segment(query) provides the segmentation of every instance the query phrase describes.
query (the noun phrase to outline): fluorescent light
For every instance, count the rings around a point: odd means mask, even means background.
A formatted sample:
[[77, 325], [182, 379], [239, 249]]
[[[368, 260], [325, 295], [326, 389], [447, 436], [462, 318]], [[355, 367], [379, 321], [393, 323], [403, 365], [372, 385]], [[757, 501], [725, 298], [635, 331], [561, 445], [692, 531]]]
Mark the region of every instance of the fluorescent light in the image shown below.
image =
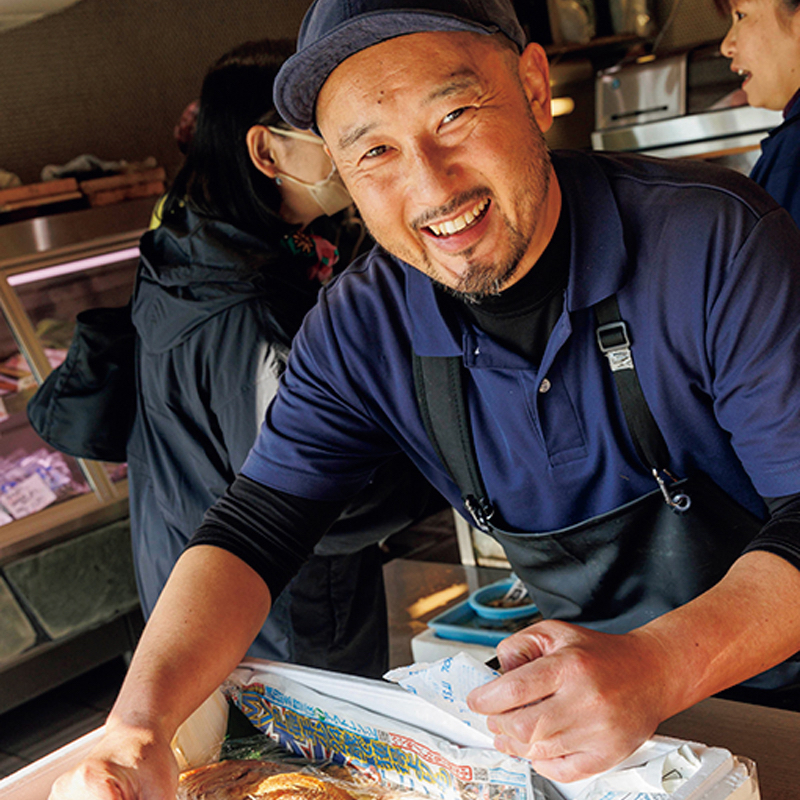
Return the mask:
[[9, 285], [14, 286], [26, 284], [83, 271], [132, 259], [139, 259], [139, 246], [64, 263], [32, 271], [14, 274], [8, 277]]
[[575, 110], [575, 101], [570, 97], [557, 97], [551, 99], [551, 109], [554, 117], [563, 116], [570, 114]]

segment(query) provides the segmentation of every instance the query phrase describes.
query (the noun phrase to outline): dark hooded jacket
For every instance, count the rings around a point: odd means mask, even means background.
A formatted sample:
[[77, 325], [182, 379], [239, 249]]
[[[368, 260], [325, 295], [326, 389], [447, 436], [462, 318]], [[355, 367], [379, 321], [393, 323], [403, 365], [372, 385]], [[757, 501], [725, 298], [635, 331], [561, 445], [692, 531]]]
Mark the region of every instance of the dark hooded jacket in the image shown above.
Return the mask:
[[[145, 614], [149, 615], [174, 564], [206, 512], [232, 482], [249, 451], [277, 385], [292, 337], [315, 300], [320, 283], [307, 277], [309, 259], [291, 251], [279, 236], [273, 245], [223, 222], [202, 218], [186, 208], [143, 236], [131, 315], [138, 335], [136, 359], [137, 413], [127, 448], [133, 548], [140, 595]], [[410, 503], [408, 495], [391, 500], [389, 487], [375, 493], [381, 525], [371, 525], [376, 509], [360, 525], [357, 518], [338, 536], [339, 552], [351, 552], [409, 524], [422, 506]], [[250, 652], [263, 657], [288, 658], [285, 625], [276, 624]], [[428, 495], [422, 477], [411, 479], [423, 501]]]
[[268, 244], [225, 223], [201, 219], [189, 210], [144, 235], [140, 245], [141, 255], [131, 314], [137, 331], [137, 414], [127, 448], [134, 549], [142, 604], [148, 614], [181, 550], [207, 510], [233, 480], [255, 437], [269, 399], [273, 396], [291, 337], [315, 299], [315, 289], [303, 275], [291, 275], [290, 259]]

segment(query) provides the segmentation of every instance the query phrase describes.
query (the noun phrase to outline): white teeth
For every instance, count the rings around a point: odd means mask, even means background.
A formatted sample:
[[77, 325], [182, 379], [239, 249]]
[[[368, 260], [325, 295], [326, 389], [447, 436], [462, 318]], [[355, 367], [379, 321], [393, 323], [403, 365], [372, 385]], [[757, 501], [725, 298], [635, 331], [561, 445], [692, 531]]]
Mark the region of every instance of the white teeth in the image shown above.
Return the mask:
[[489, 201], [485, 198], [477, 203], [473, 208], [453, 220], [449, 220], [439, 224], [431, 224], [427, 227], [437, 236], [451, 235], [461, 231], [471, 224], [480, 214], [485, 208]]

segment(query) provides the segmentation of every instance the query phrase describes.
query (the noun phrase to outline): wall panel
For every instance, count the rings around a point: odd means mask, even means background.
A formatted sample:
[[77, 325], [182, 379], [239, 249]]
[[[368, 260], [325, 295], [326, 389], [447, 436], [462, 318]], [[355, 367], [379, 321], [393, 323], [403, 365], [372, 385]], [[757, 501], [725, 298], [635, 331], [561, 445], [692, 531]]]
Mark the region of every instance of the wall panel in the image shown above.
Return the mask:
[[310, 0], [108, 0], [83, 0], [70, 8], [20, 28], [0, 33], [0, 167], [18, 174], [25, 183], [37, 181], [45, 164], [61, 164], [85, 152], [107, 160], [138, 160], [153, 155], [172, 175], [182, 159], [171, 134], [183, 108], [197, 96], [206, 67], [227, 49], [250, 38], [294, 37]]

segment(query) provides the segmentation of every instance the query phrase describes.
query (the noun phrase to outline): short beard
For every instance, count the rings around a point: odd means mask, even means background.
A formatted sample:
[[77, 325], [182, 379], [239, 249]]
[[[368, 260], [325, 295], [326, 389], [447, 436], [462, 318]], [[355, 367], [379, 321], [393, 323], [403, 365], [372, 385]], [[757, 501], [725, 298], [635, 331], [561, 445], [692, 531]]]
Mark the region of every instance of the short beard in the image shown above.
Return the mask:
[[508, 224], [509, 233], [512, 240], [513, 249], [507, 260], [500, 264], [494, 262], [488, 263], [474, 262], [470, 261], [467, 269], [456, 286], [451, 287], [439, 283], [446, 292], [464, 302], [477, 305], [487, 298], [499, 295], [504, 287], [518, 271], [521, 261], [525, 254], [528, 244], [521, 232]]
[[[523, 231], [513, 226], [507, 217], [503, 215], [512, 251], [503, 264], [491, 261], [471, 262], [467, 252], [468, 267], [455, 287], [448, 286], [437, 278], [436, 271], [426, 253], [422, 252], [421, 263], [413, 252], [400, 249], [389, 250], [392, 254], [422, 272], [449, 294], [467, 303], [478, 304], [490, 297], [499, 295], [518, 271], [541, 219], [534, 219], [531, 232], [527, 237]], [[534, 213], [541, 213], [544, 208], [548, 194], [552, 175], [550, 154], [544, 137], [529, 108], [528, 113], [532, 138], [531, 150], [524, 158], [529, 159], [528, 184], [539, 197], [539, 207]], [[472, 200], [488, 197], [494, 202], [487, 189], [477, 187], [452, 199], [446, 205], [429, 210], [414, 221], [413, 228], [419, 229], [433, 219], [447, 214]], [[380, 239], [370, 231], [372, 238], [380, 244]], [[361, 214], [365, 224], [369, 228], [366, 215]]]
[[[540, 219], [535, 220], [532, 231], [527, 237], [522, 230], [512, 225], [507, 216], [503, 215], [506, 229], [512, 251], [504, 262], [490, 261], [479, 262], [470, 260], [470, 253], [465, 253], [469, 267], [462, 275], [456, 286], [450, 287], [436, 280], [432, 266], [424, 253], [426, 273], [442, 286], [447, 293], [467, 303], [478, 304], [490, 297], [498, 296], [518, 272], [522, 261], [526, 254], [532, 237], [538, 227]], [[540, 197], [540, 212], [543, 206], [549, 191], [551, 176], [551, 163], [547, 146], [544, 138], [531, 113], [530, 118], [534, 152], [531, 156], [529, 178], [533, 189]], [[458, 202], [463, 203], [466, 198], [457, 198]]]

